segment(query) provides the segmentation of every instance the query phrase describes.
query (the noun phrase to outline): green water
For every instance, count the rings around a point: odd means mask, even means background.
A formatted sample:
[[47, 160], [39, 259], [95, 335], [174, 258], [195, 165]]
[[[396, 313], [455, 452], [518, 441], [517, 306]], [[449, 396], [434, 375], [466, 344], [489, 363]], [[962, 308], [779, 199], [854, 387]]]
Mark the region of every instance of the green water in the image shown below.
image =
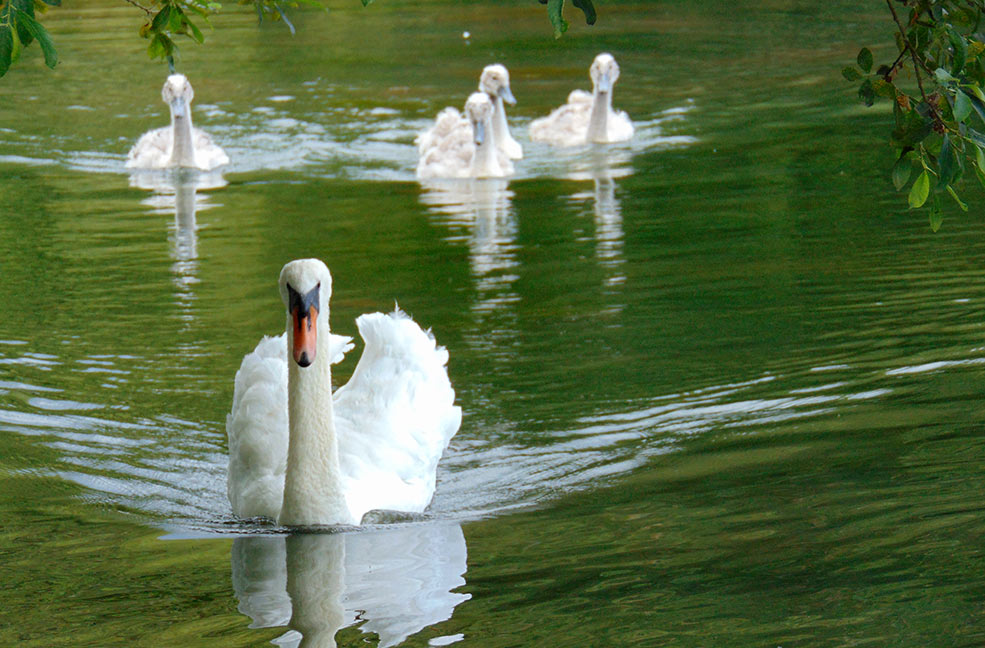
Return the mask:
[[[0, 646], [287, 646], [332, 644], [519, 646], [978, 646], [985, 640], [983, 376], [985, 369], [985, 226], [974, 188], [970, 215], [950, 215], [937, 235], [891, 191], [886, 111], [862, 109], [838, 72], [863, 44], [889, 43], [884, 7], [842, 2], [605, 3], [594, 29], [577, 24], [556, 43], [539, 3], [379, 2], [367, 9], [349, 1], [296, 16], [297, 37], [228, 6], [204, 47], [184, 46], [179, 66], [195, 85], [195, 124], [210, 131], [234, 160], [221, 177], [158, 180], [125, 174], [124, 154], [142, 131], [165, 123], [162, 66], [144, 60], [133, 8], [89, 2], [52, 10], [47, 21], [63, 60], [50, 72], [32, 47], [0, 84]], [[357, 314], [401, 305], [445, 344], [464, 422], [441, 463], [434, 505], [419, 519], [378, 518], [362, 532], [284, 538], [236, 522], [225, 498], [225, 419], [239, 362], [260, 338], [284, 326], [275, 278], [287, 259], [320, 256], [333, 269], [333, 329], [352, 335]], [[443, 105], [461, 105], [485, 63], [507, 64], [518, 102], [510, 122], [527, 155], [510, 181], [424, 187], [414, 181], [414, 137]], [[638, 134], [631, 144], [559, 153], [530, 143], [525, 126], [587, 83], [587, 64], [605, 49], [621, 63], [614, 104], [634, 117]], [[351, 357], [336, 372], [344, 381], [356, 363]]]

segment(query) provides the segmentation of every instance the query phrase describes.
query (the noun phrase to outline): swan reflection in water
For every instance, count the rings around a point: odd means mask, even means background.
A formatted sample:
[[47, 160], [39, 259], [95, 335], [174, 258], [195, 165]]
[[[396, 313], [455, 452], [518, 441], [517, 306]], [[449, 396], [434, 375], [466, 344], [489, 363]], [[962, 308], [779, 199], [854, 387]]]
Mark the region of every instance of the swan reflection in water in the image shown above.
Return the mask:
[[512, 205], [513, 192], [509, 190], [507, 181], [498, 179], [474, 179], [422, 182], [423, 191], [420, 200], [452, 234], [447, 240], [467, 242], [472, 273], [475, 278], [478, 296], [471, 309], [478, 314], [493, 312], [520, 300], [513, 290], [513, 284], [517, 279], [517, 250], [516, 239], [517, 227]]
[[620, 201], [616, 195], [617, 179], [631, 175], [633, 171], [630, 164], [631, 152], [625, 149], [609, 148], [594, 148], [573, 165], [572, 171], [565, 176], [569, 179], [579, 181], [592, 180], [595, 190], [573, 194], [570, 199], [577, 202], [592, 201], [595, 225], [596, 257], [599, 264], [606, 272], [605, 285], [613, 288], [626, 282], [621, 267], [625, 261], [623, 254], [624, 235]]
[[[232, 581], [240, 612], [252, 618], [251, 628], [287, 626], [291, 629], [273, 643], [291, 648], [336, 646], [335, 635], [339, 630], [357, 624], [361, 632], [377, 634], [380, 647], [395, 646], [419, 631], [450, 618], [456, 606], [469, 599], [470, 595], [452, 591], [464, 585], [468, 554], [463, 533], [458, 523], [400, 524], [392, 528], [350, 533], [305, 533], [286, 536], [252, 536], [235, 538], [232, 548]], [[441, 645], [451, 644], [463, 637], [456, 635], [440, 638]]]
[[174, 214], [174, 227], [169, 237], [171, 257], [175, 260], [172, 269], [181, 302], [187, 307], [194, 298], [191, 287], [197, 282], [197, 229], [196, 212], [217, 206], [208, 202], [208, 194], [198, 192], [224, 187], [227, 183], [219, 171], [206, 172], [184, 168], [179, 169], [147, 170], [131, 171], [130, 186], [155, 193], [141, 202], [155, 213]]

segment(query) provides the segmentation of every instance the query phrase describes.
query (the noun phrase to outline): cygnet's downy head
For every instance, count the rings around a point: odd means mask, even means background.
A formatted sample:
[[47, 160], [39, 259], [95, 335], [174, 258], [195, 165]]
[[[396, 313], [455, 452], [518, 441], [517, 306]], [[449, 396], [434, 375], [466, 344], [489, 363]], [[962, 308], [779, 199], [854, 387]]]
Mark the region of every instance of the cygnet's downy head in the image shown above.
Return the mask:
[[600, 53], [594, 60], [590, 68], [590, 77], [593, 83], [595, 90], [600, 93], [607, 93], [611, 91], [612, 87], [619, 76], [619, 67], [612, 55], [607, 53]]
[[488, 123], [490, 125], [493, 112], [493, 105], [486, 93], [482, 92], [471, 93], [465, 104], [465, 115], [469, 120], [473, 128], [474, 141], [477, 146], [481, 145], [489, 135], [486, 131]]
[[498, 96], [511, 105], [517, 102], [511, 91], [509, 83], [509, 74], [505, 66], [498, 64], [493, 64], [485, 67], [480, 77], [479, 90], [493, 97]]
[[320, 313], [327, 313], [327, 305], [331, 295], [332, 285], [331, 275], [325, 264], [317, 259], [302, 259], [289, 262], [284, 266], [280, 274], [279, 285], [282, 300], [285, 305], [291, 325], [290, 341], [292, 345], [291, 353], [295, 362], [302, 368], [310, 366], [316, 360], [317, 340], [317, 324]]
[[168, 77], [162, 89], [162, 98], [164, 102], [170, 106], [173, 116], [180, 118], [185, 116], [194, 97], [194, 93], [191, 85], [185, 76], [181, 74], [173, 74]]

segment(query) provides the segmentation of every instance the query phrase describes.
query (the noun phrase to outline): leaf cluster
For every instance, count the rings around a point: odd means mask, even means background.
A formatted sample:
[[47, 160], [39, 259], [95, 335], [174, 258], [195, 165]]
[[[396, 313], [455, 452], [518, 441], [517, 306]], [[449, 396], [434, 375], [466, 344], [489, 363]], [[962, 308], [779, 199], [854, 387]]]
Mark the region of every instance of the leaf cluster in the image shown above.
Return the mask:
[[[554, 36], [557, 40], [568, 30], [569, 25], [563, 17], [562, 12], [564, 4], [564, 0], [539, 0], [539, 3], [547, 5], [549, 19], [552, 25], [554, 32]], [[591, 0], [572, 0], [572, 4], [583, 12], [587, 25], [594, 25], [598, 16]]]
[[857, 55], [855, 64], [844, 68], [841, 73], [848, 81], [859, 82], [858, 97], [868, 107], [881, 98], [892, 102], [895, 126], [891, 134], [891, 144], [898, 150], [891, 178], [898, 191], [909, 185], [908, 204], [913, 209], [921, 208], [930, 201], [930, 225], [936, 232], [942, 221], [942, 195], [947, 194], [964, 212], [968, 209], [954, 187], [969, 168], [985, 188], [985, 27], [985, 0], [884, 0], [893, 19], [897, 55], [894, 61], [876, 66], [872, 52], [864, 47]]
[[50, 35], [37, 19], [37, 15], [46, 11], [46, 5], [58, 6], [61, 0], [0, 0], [0, 77], [5, 75], [10, 66], [18, 60], [23, 48], [36, 40], [42, 50], [46, 65], [53, 69], [59, 60]]

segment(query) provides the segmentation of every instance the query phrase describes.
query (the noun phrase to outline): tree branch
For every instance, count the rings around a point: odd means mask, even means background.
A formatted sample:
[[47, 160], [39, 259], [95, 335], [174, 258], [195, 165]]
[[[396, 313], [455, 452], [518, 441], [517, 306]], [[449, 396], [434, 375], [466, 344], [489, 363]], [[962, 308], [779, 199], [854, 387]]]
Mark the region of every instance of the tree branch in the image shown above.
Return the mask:
[[924, 101], [930, 109], [938, 123], [942, 123], [942, 119], [935, 106], [932, 105], [927, 96], [923, 84], [920, 68], [923, 68], [928, 74], [934, 75], [918, 55], [907, 38], [906, 31], [895, 9], [892, 4], [891, 0], [886, 0], [886, 3], [898, 28], [903, 41], [905, 50], [909, 50], [914, 67], [914, 72], [921, 95]]
[[123, 0], [126, 2], [140, 9], [145, 12], [149, 16], [155, 12], [148, 8], [143, 6], [134, 0]]

